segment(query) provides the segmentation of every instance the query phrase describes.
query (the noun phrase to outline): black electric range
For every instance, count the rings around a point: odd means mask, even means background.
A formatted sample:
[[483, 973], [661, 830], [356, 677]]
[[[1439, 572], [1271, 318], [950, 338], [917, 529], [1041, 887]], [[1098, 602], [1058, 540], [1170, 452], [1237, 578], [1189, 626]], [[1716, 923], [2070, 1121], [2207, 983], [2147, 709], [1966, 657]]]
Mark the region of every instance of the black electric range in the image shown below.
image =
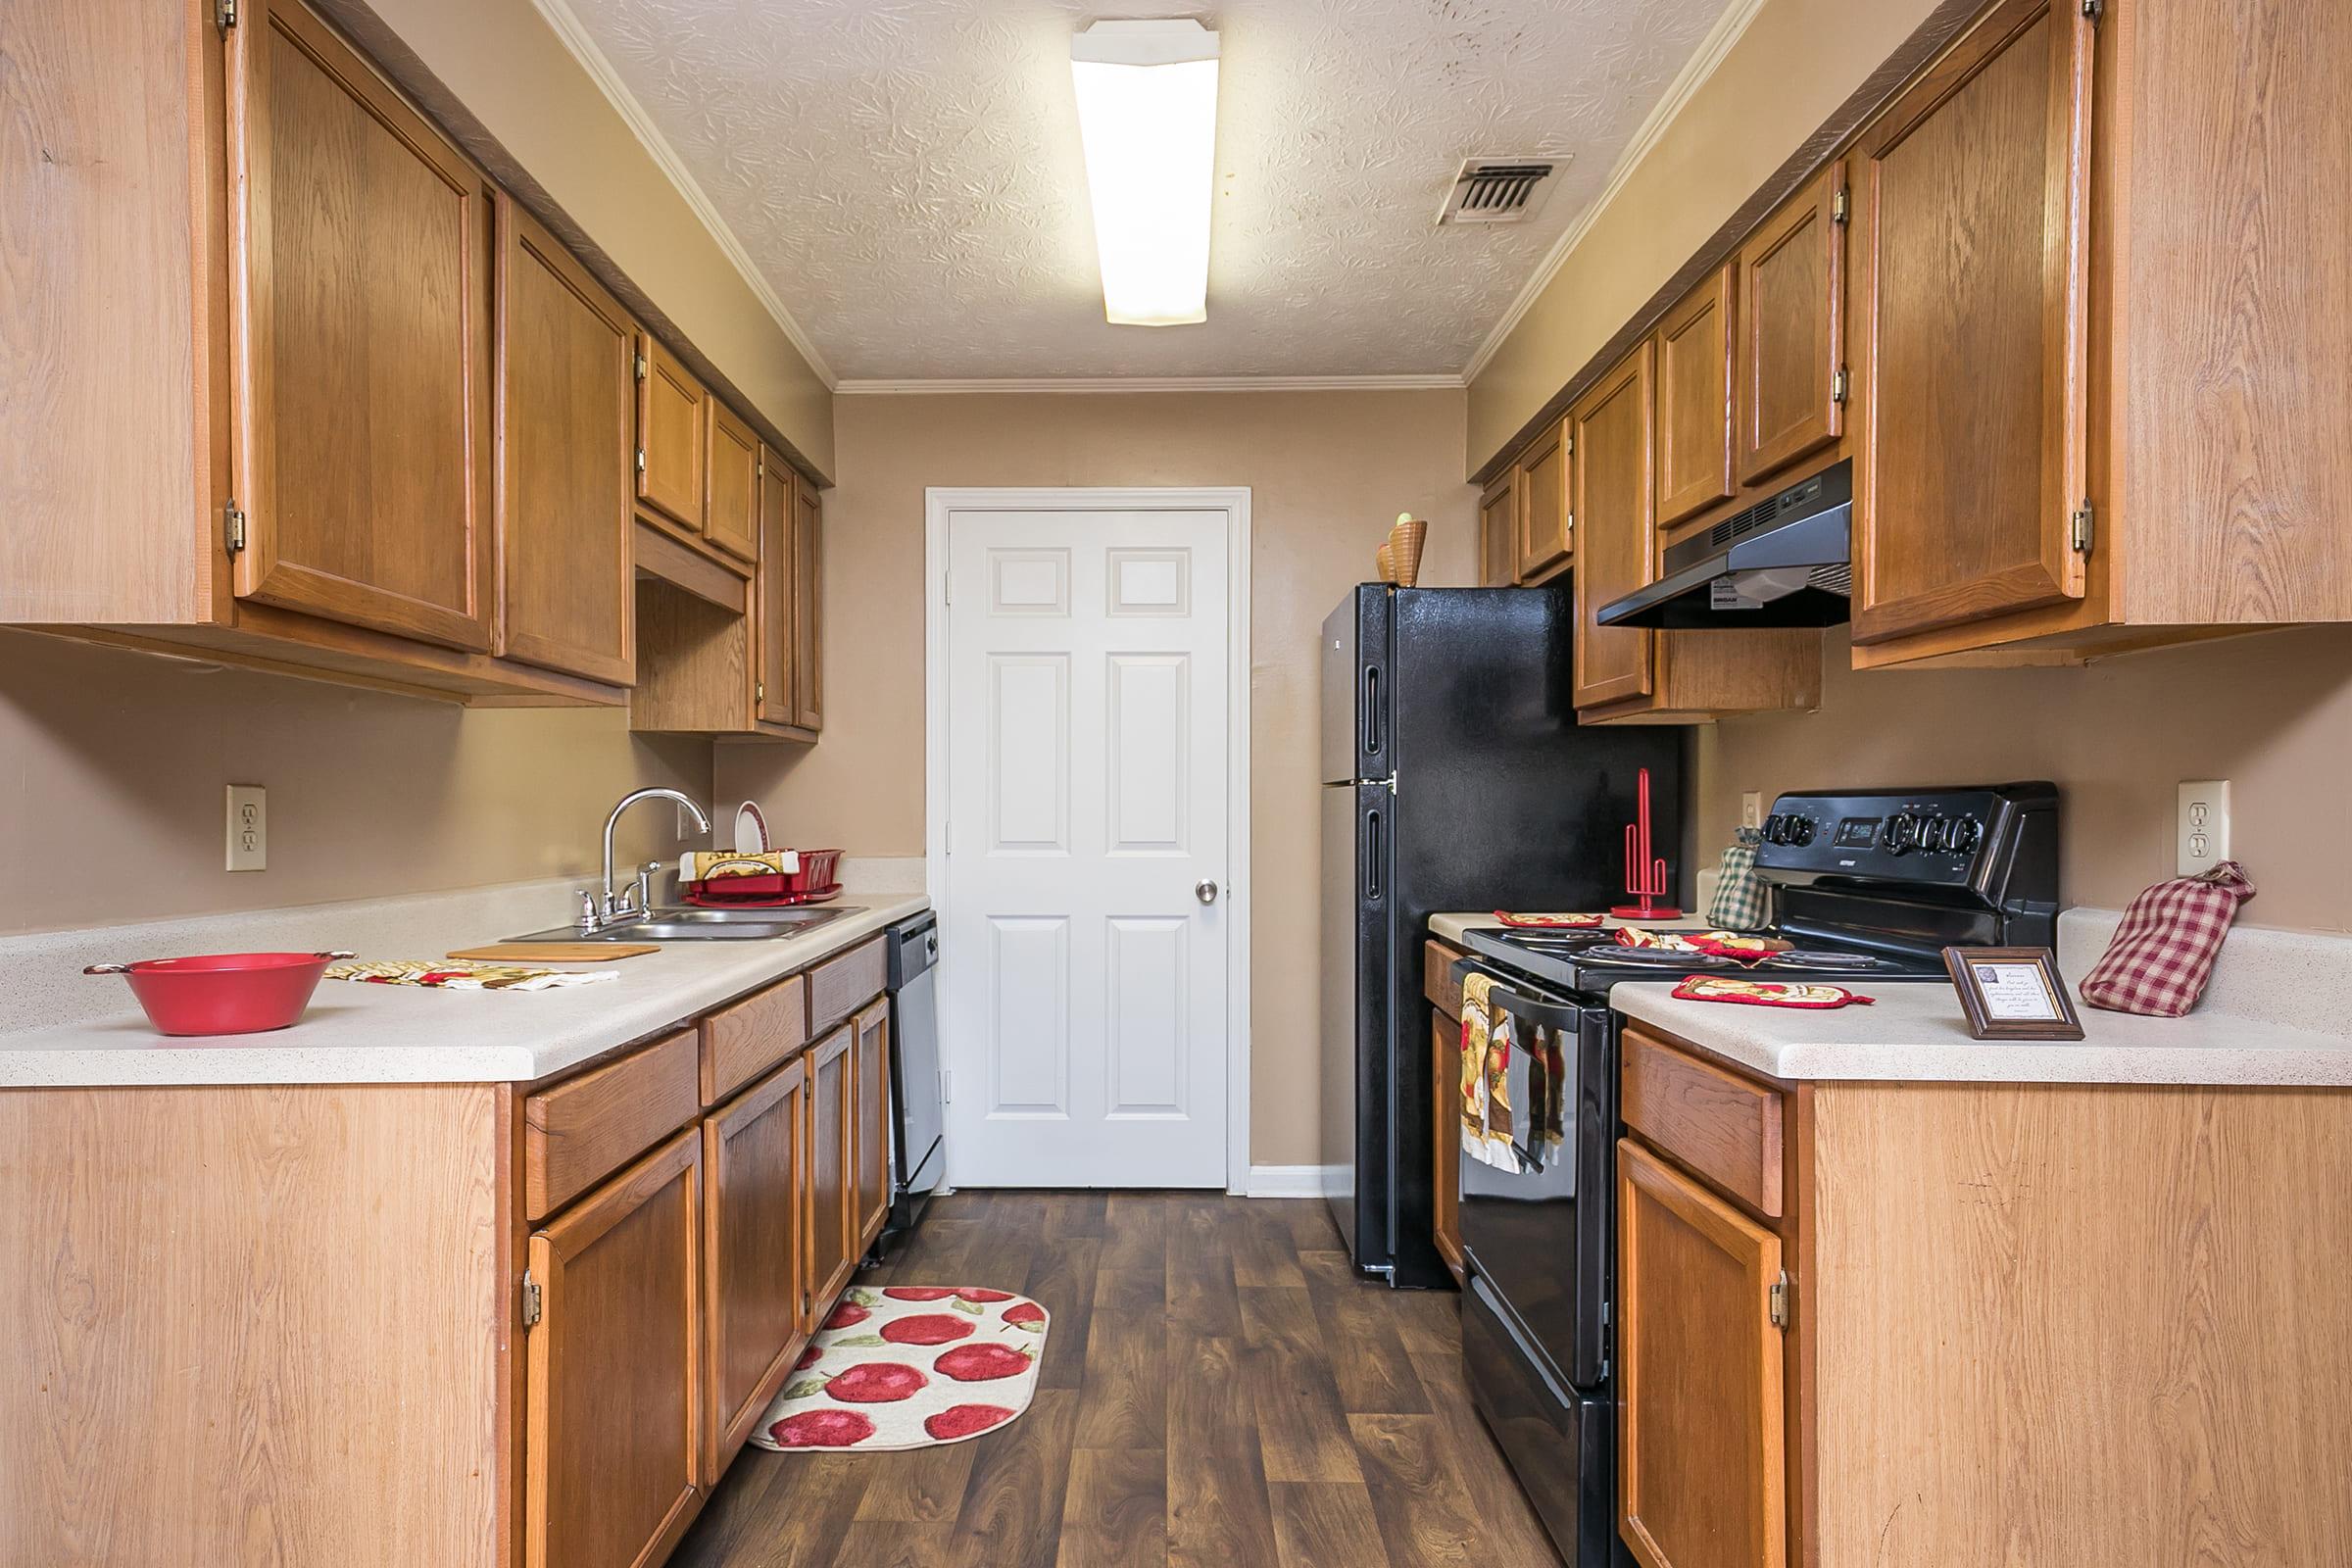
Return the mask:
[[[1510, 1014], [1512, 1151], [1499, 1164], [1462, 1154], [1458, 1218], [1467, 1276], [1462, 1314], [1464, 1353], [1471, 1393], [1570, 1568], [1622, 1568], [1633, 1561], [1617, 1535], [1610, 1307], [1613, 1287], [1620, 1016], [1607, 1006], [1612, 985], [1718, 972], [1855, 986], [1949, 980], [1940, 956], [1946, 946], [2055, 946], [2058, 796], [2047, 782], [1972, 788], [1781, 796], [1764, 825], [1756, 875], [1771, 888], [1776, 914], [1763, 932], [1794, 946], [1759, 962], [1621, 946], [1610, 932], [1471, 928], [1455, 975], [1488, 975], [1490, 1007]], [[1564, 1106], [1551, 1137], [1523, 1124], [1538, 1102]], [[1527, 1075], [1541, 1061], [1565, 1094], [1539, 1094]]]

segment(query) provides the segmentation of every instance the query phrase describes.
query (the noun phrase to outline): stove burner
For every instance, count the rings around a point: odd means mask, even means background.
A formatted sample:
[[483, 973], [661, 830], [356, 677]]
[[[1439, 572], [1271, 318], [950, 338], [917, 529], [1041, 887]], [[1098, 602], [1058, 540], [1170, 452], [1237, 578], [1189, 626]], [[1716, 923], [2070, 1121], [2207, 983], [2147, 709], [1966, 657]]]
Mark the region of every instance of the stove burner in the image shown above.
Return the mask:
[[1737, 960], [1725, 956], [1666, 949], [1625, 947], [1611, 943], [1604, 951], [1588, 950], [1580, 956], [1594, 963], [1623, 963], [1635, 966], [1668, 968], [1711, 968], [1729, 966]]
[[1801, 969], [1873, 970], [1888, 966], [1886, 960], [1865, 954], [1820, 949], [1795, 949], [1773, 955], [1766, 961], [1769, 967]]

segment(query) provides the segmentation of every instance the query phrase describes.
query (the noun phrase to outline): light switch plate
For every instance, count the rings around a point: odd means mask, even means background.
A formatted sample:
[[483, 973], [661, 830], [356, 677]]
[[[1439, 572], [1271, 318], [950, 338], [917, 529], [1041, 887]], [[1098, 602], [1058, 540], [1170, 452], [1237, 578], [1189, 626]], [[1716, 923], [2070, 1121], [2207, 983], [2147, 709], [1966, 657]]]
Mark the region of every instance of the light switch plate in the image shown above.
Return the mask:
[[267, 867], [267, 790], [259, 785], [226, 785], [225, 831], [225, 869], [231, 872], [262, 871]]
[[2230, 856], [2230, 784], [2227, 780], [2183, 781], [2180, 784], [2177, 825], [2177, 873], [2185, 876], [2201, 874]]
[[1749, 828], [1761, 828], [1763, 798], [1759, 791], [1746, 791], [1741, 794], [1740, 825]]

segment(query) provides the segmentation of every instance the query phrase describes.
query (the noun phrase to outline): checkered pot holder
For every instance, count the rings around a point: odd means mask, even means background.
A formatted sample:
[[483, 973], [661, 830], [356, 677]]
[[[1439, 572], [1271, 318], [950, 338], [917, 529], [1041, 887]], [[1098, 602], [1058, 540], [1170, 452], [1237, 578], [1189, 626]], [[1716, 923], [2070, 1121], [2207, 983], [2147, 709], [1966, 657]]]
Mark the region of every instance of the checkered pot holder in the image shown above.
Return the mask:
[[2184, 1016], [2199, 999], [2238, 906], [2257, 892], [2236, 861], [2223, 861], [2198, 876], [2165, 880], [2142, 891], [2130, 906], [2108, 949], [2079, 988], [2083, 1002], [2101, 1009], [2168, 1017]]
[[1737, 830], [1737, 843], [1722, 853], [1718, 877], [1707, 917], [1716, 928], [1735, 931], [1751, 931], [1763, 928], [1767, 911], [1766, 891], [1755, 876], [1756, 849], [1762, 838], [1757, 829], [1742, 826]]

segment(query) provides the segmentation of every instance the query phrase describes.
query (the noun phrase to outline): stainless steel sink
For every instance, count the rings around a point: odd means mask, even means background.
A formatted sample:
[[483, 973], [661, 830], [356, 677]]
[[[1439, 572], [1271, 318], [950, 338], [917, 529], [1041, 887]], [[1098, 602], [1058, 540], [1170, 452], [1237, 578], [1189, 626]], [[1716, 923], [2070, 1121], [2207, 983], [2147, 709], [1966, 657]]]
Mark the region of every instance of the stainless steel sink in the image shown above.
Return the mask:
[[802, 935], [843, 916], [864, 912], [862, 906], [826, 906], [804, 908], [723, 908], [677, 907], [658, 908], [646, 917], [583, 933], [574, 925], [506, 939], [514, 942], [585, 942], [606, 943], [777, 939]]

